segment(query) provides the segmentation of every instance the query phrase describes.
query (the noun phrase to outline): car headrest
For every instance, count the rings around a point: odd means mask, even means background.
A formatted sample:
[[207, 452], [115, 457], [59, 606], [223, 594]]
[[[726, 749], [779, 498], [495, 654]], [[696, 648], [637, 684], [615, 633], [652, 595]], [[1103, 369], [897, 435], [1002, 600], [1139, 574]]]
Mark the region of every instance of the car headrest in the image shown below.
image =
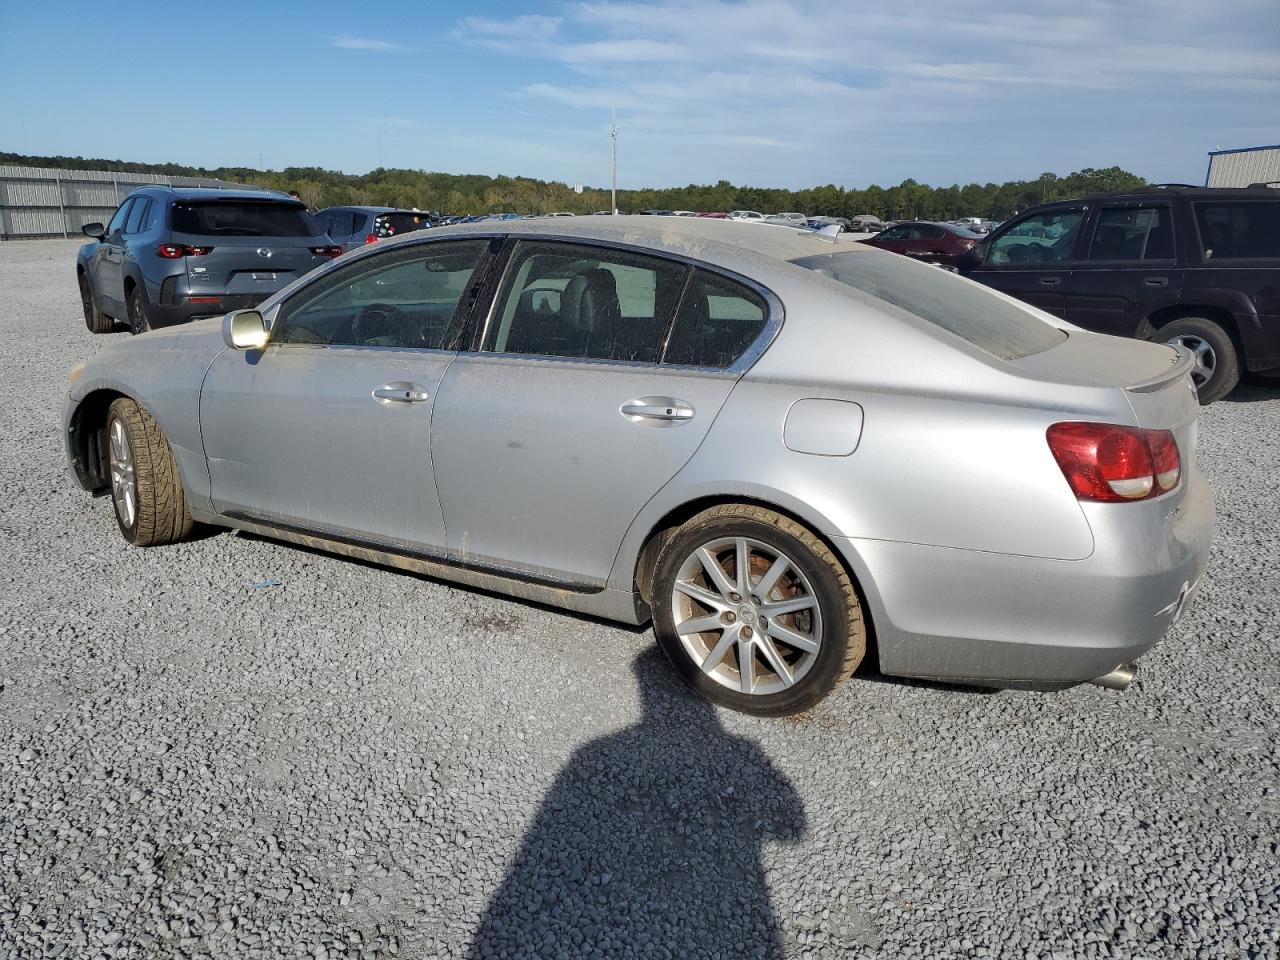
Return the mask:
[[570, 280], [561, 297], [561, 324], [575, 332], [590, 333], [598, 329], [610, 330], [619, 320], [621, 313], [614, 274], [607, 269], [595, 268], [579, 273]]

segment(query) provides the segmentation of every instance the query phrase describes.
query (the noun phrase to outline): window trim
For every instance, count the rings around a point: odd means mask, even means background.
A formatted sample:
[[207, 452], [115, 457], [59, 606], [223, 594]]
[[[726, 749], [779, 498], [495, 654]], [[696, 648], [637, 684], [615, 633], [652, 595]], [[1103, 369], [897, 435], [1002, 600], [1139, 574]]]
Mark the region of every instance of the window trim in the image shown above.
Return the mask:
[[[1085, 257], [1077, 262], [1083, 265], [1098, 264], [1114, 269], [1119, 265], [1127, 265], [1135, 269], [1141, 269], [1145, 265], [1159, 266], [1176, 263], [1178, 247], [1177, 217], [1172, 203], [1168, 201], [1146, 201], [1132, 200], [1099, 203], [1091, 213], [1088, 224], [1088, 237], [1083, 252]], [[1172, 254], [1168, 257], [1145, 259], [1093, 259], [1091, 255], [1093, 247], [1093, 243], [1103, 215], [1107, 210], [1127, 210], [1156, 209], [1164, 211], [1168, 214], [1170, 230], [1172, 234], [1171, 246]]]
[[[497, 357], [544, 362], [613, 366], [651, 370], [685, 371], [740, 376], [753, 366], [776, 338], [785, 320], [785, 312], [782, 302], [773, 291], [756, 281], [729, 269], [698, 259], [645, 246], [592, 238], [573, 237], [560, 234], [521, 233], [506, 235], [495, 282], [488, 284], [476, 304], [477, 309], [472, 319], [471, 349], [458, 351], [463, 356]], [[695, 270], [699, 269], [749, 288], [764, 300], [766, 307], [765, 322], [760, 332], [731, 365], [719, 367], [644, 361], [552, 356], [482, 350], [482, 346], [497, 308], [498, 294], [503, 287], [512, 263], [511, 253], [521, 240], [616, 250], [649, 257], [689, 268], [663, 338], [662, 351], [664, 356], [672, 329]]]
[[[135, 236], [146, 231], [145, 223], [149, 215], [149, 208], [153, 202], [151, 198], [146, 196], [141, 196], [134, 199], [134, 205], [131, 209], [121, 232], [123, 236]], [[134, 219], [135, 210], [138, 215], [136, 229], [130, 229], [129, 225]]]

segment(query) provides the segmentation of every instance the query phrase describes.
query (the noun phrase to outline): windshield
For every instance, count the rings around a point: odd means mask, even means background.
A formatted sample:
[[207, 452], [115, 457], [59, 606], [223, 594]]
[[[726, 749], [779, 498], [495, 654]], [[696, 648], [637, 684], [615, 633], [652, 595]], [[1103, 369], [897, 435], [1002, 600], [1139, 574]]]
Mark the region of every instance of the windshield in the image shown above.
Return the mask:
[[175, 232], [200, 235], [259, 236], [280, 237], [315, 237], [321, 232], [304, 206], [296, 203], [269, 201], [238, 200], [234, 201], [196, 201], [176, 202], [173, 207], [172, 228]]
[[934, 325], [1001, 359], [1011, 360], [1042, 352], [1065, 341], [1067, 334], [1020, 307], [1006, 301], [982, 287], [936, 267], [918, 263], [904, 256], [867, 250], [808, 256], [791, 261], [884, 302], [892, 305], [929, 324]]

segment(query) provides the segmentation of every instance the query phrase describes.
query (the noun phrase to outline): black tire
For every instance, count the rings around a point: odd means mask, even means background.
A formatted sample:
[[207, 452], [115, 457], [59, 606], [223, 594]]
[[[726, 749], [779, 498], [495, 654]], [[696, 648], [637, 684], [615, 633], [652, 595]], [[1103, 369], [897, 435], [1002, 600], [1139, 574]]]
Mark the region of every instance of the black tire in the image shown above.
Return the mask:
[[[1196, 375], [1198, 397], [1202, 406], [1223, 398], [1236, 387], [1241, 377], [1239, 352], [1230, 334], [1219, 324], [1207, 318], [1195, 317], [1183, 317], [1164, 325], [1156, 331], [1153, 339], [1161, 342], [1182, 344], [1195, 352], [1202, 346], [1208, 353], [1202, 353]], [[1210, 366], [1206, 369], [1203, 362], [1207, 359]]]
[[139, 335], [152, 329], [148, 314], [148, 308], [145, 295], [141, 284], [136, 284], [130, 290], [127, 303], [129, 332], [134, 335]]
[[[194, 523], [187, 508], [183, 486], [171, 449], [158, 426], [148, 413], [130, 399], [120, 397], [110, 405], [107, 420], [107, 450], [109, 474], [112, 478], [112, 501], [120, 532], [129, 543], [145, 547], [172, 543], [187, 539], [194, 529]], [[121, 474], [121, 462], [115, 436], [116, 429], [122, 429], [127, 440], [134, 487], [134, 506], [131, 517], [116, 477]]]
[[[696, 515], [677, 530], [662, 547], [654, 567], [652, 612], [657, 642], [682, 678], [711, 701], [737, 711], [762, 716], [787, 716], [810, 709], [853, 673], [866, 652], [866, 628], [861, 604], [850, 575], [834, 552], [805, 526], [765, 508], [746, 504], [723, 504]], [[678, 633], [674, 607], [692, 602], [689, 618], [716, 614], [716, 609], [675, 591], [682, 568], [689, 569], [700, 547], [738, 538], [754, 542], [761, 550], [752, 547], [747, 565], [754, 585], [764, 580], [756, 572], [757, 560], [766, 565], [770, 550], [791, 562], [787, 572], [760, 605], [750, 595], [732, 618], [740, 638], [749, 623], [756, 624], [756, 640], [748, 641], [754, 676], [763, 668], [776, 688], [782, 681], [781, 673], [771, 667], [762, 647], [766, 639], [798, 677], [791, 684], [769, 692], [746, 692], [736, 640], [712, 669], [726, 675], [718, 679], [701, 667]], [[804, 633], [796, 618], [813, 616], [806, 612], [775, 617], [771, 628], [763, 614], [769, 602], [782, 602], [811, 594], [821, 619], [807, 621], [811, 628], [820, 625], [817, 651], [808, 654], [773, 637], [771, 630], [781, 625]], [[690, 644], [700, 657], [712, 659], [717, 643], [729, 644], [727, 631], [718, 625], [705, 633], [691, 634]], [[739, 690], [728, 685], [735, 673], [739, 679]]]
[[86, 326], [90, 333], [103, 334], [112, 332], [114, 328], [114, 320], [100, 311], [94, 302], [91, 286], [85, 273], [81, 272], [77, 275]]

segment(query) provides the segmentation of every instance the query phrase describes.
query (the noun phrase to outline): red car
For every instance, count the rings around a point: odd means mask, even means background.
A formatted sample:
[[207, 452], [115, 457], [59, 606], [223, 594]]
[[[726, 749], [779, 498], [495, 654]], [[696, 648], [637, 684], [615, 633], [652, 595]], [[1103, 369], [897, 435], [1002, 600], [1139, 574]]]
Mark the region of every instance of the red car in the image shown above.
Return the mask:
[[899, 223], [862, 242], [893, 252], [953, 268], [957, 267], [961, 257], [983, 239], [981, 235], [951, 224], [917, 221]]

